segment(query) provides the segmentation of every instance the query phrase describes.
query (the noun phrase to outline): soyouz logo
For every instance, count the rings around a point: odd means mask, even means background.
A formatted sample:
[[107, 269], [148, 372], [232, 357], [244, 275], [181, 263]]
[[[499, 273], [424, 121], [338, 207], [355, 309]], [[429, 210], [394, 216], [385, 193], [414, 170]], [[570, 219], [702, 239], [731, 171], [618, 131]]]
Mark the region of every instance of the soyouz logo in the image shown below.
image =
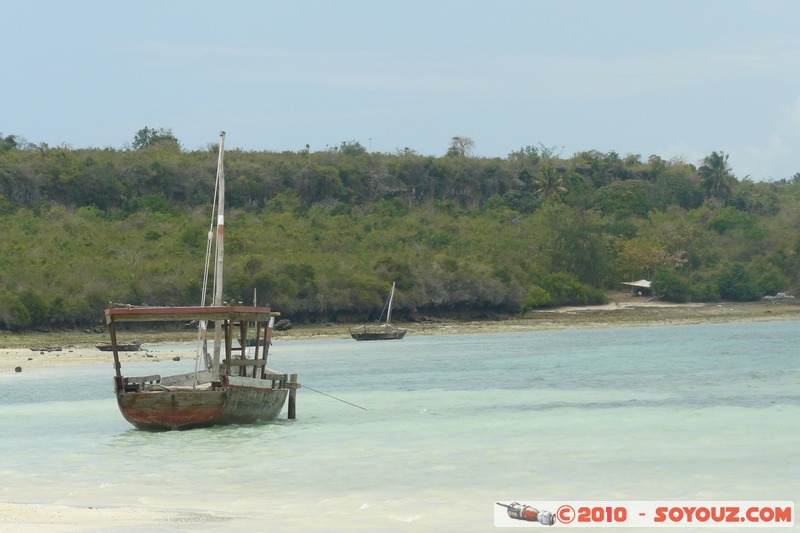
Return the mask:
[[548, 525], [552, 526], [555, 522], [555, 516], [550, 511], [540, 511], [533, 507], [519, 504], [518, 502], [513, 502], [510, 504], [504, 504], [500, 502], [496, 502], [496, 504], [507, 509], [507, 513], [510, 518], [517, 520], [521, 520], [531, 522], [537, 522], [544, 525]]
[[539, 527], [543, 525], [561, 527], [695, 527], [702, 526], [725, 527], [794, 527], [794, 503], [789, 501], [542, 501], [523, 503], [516, 501], [508, 504], [496, 501], [493, 524], [497, 527]]

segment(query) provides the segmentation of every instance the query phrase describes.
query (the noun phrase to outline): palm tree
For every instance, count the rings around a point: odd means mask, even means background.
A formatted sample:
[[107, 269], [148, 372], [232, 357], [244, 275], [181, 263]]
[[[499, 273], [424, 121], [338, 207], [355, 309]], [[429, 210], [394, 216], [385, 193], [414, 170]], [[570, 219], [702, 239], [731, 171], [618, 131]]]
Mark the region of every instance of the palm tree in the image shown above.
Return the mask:
[[534, 179], [534, 184], [537, 188], [537, 193], [542, 199], [550, 201], [561, 201], [561, 194], [568, 191], [563, 185], [563, 178], [557, 172], [555, 168], [547, 166], [541, 169], [540, 176]]
[[705, 188], [708, 197], [724, 198], [729, 196], [734, 186], [738, 182], [728, 166], [728, 159], [729, 155], [722, 152], [714, 152], [703, 159], [703, 163], [698, 170], [701, 185]]

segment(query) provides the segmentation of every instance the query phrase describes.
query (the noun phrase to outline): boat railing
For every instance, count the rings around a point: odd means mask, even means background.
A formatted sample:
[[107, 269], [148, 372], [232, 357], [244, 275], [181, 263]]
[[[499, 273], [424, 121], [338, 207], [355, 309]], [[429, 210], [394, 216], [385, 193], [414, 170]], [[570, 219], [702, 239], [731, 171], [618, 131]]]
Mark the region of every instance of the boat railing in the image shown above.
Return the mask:
[[239, 386], [246, 386], [255, 382], [271, 381], [271, 387], [274, 389], [296, 389], [301, 387], [297, 382], [297, 375], [293, 374], [281, 373], [267, 370], [262, 376], [255, 378], [244, 376], [231, 375], [223, 377], [223, 384], [235, 384]]
[[163, 385], [184, 385], [209, 383], [215, 380], [213, 373], [207, 369], [203, 371], [166, 376], [162, 377], [160, 383]]
[[142, 390], [143, 388], [147, 386], [161, 383], [161, 375], [149, 375], [151, 376], [131, 377], [127, 377], [123, 378], [122, 383], [125, 392], [134, 392]]

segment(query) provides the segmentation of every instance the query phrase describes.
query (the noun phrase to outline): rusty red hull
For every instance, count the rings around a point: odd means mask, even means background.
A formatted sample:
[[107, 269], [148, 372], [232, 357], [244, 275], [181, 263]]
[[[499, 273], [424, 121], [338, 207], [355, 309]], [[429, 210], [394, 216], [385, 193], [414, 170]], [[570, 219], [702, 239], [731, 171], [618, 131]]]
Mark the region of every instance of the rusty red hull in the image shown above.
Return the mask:
[[137, 392], [117, 392], [117, 399], [120, 410], [125, 419], [138, 428], [143, 429], [154, 429], [179, 430], [218, 425], [258, 423], [276, 418], [283, 407], [289, 391], [285, 389], [277, 389], [255, 386], [231, 385], [218, 390], [180, 390]]

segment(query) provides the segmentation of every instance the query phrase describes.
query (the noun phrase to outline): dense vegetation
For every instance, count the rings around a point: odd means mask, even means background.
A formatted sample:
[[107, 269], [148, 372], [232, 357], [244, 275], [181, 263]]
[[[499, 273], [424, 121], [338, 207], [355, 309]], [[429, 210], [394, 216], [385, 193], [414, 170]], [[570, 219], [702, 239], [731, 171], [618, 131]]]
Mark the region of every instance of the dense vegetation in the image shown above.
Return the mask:
[[[427, 315], [489, 316], [520, 313], [532, 308], [574, 303], [601, 303], [604, 289], [621, 289], [621, 281], [648, 278], [660, 297], [676, 301], [751, 300], [781, 291], [794, 292], [800, 284], [800, 174], [770, 184], [733, 176], [725, 153], [713, 152], [696, 166], [685, 161], [590, 151], [563, 158], [546, 146], [527, 146], [502, 158], [473, 158], [469, 138], [455, 137], [445, 157], [423, 156], [407, 148], [392, 154], [371, 153], [356, 141], [318, 152], [226, 152], [226, 297], [250, 303], [255, 288], [261, 304], [268, 303], [295, 322], [377, 320], [392, 280], [398, 283], [394, 317], [414, 320]], [[76, 149], [31, 144], [11, 135], [0, 138], [0, 327], [15, 329], [88, 326], [99, 323], [109, 302], [157, 305], [192, 305], [200, 302], [206, 236], [210, 227], [217, 147], [185, 152], [169, 130], [144, 128], [124, 149]]]

